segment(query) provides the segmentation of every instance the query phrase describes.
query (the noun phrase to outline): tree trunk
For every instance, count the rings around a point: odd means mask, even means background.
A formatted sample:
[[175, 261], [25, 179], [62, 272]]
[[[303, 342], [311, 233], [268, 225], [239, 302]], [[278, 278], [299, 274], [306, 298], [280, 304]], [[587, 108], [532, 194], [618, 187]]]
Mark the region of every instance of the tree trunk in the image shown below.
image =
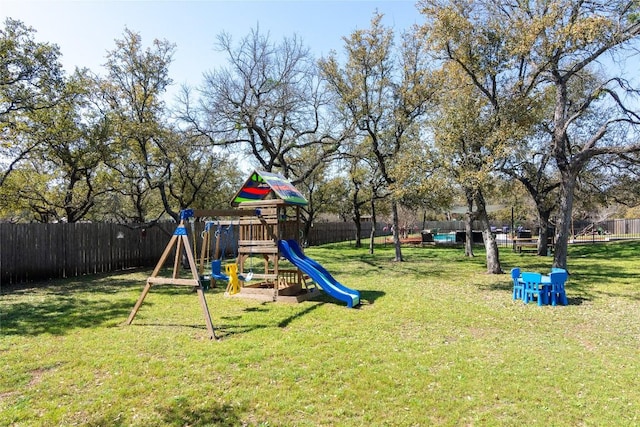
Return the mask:
[[373, 198], [372, 197], [371, 204], [371, 220], [372, 226], [370, 234], [369, 253], [369, 254], [373, 254], [374, 252], [374, 242], [376, 230], [376, 221], [377, 223], [376, 217], [375, 202]]
[[559, 215], [556, 232], [554, 260], [552, 266], [558, 268], [566, 268], [566, 262], [571, 221], [574, 191], [577, 172], [573, 174], [573, 170], [577, 171], [581, 169], [577, 164], [571, 164], [568, 138], [566, 132], [568, 97], [568, 88], [565, 80], [555, 78], [554, 82], [556, 89], [556, 95], [554, 117], [554, 128], [552, 142], [552, 153], [557, 165], [561, 179], [560, 192]]
[[560, 203], [559, 208], [560, 214], [557, 223], [555, 241], [555, 248], [553, 266], [554, 267], [567, 269], [567, 263], [568, 243], [570, 236], [573, 201], [576, 178], [568, 171], [561, 171], [562, 181], [560, 196]]
[[474, 218], [473, 209], [473, 197], [471, 192], [468, 190], [466, 191], [467, 205], [467, 211], [465, 214], [465, 256], [470, 257], [474, 257], [473, 248], [473, 222]]
[[473, 246], [473, 220], [474, 214], [467, 212], [465, 215], [465, 256], [470, 257], [474, 257]]
[[545, 209], [538, 209], [538, 213], [539, 225], [540, 229], [539, 234], [537, 253], [538, 256], [547, 256], [548, 254], [549, 227], [549, 219], [551, 214], [551, 210]]
[[484, 198], [480, 190], [476, 194], [476, 203], [478, 207], [477, 218], [481, 225], [486, 253], [487, 273], [492, 274], [503, 274], [499, 258], [499, 251], [495, 237], [491, 230], [490, 224], [486, 210], [486, 206]]
[[[161, 183], [158, 187], [160, 193], [163, 206], [165, 210], [172, 218], [176, 223], [180, 223], [180, 212], [176, 212], [172, 209], [167, 196], [165, 184]], [[147, 180], [150, 182], [150, 179]]]
[[355, 226], [355, 246], [356, 248], [360, 248], [362, 247], [362, 243], [361, 241], [362, 237], [361, 220], [361, 216], [359, 207], [356, 202], [356, 204], [354, 204], [354, 214], [353, 219]]
[[401, 243], [399, 233], [400, 233], [399, 226], [399, 221], [398, 206], [397, 201], [393, 200], [391, 204], [392, 211], [393, 231], [393, 238], [395, 250], [395, 256], [394, 261], [400, 262], [403, 261], [402, 253], [401, 248]]
[[308, 221], [304, 221], [303, 232], [304, 240], [307, 244], [312, 224], [312, 221], [309, 219], [306, 220]]
[[498, 246], [494, 235], [491, 231], [488, 219], [485, 212], [485, 214], [480, 216], [479, 220], [483, 225], [483, 230], [482, 230], [486, 252], [487, 269], [487, 273], [492, 274], [503, 274], [500, 262]]

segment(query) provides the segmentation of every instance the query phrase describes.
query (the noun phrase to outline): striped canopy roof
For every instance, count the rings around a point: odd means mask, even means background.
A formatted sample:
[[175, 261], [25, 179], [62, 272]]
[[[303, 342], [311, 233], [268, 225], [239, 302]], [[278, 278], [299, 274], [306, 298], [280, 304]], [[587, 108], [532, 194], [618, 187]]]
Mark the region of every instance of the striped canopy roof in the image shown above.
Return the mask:
[[278, 198], [284, 200], [287, 204], [300, 205], [307, 205], [308, 203], [304, 197], [287, 179], [278, 174], [264, 171], [254, 171], [247, 180], [232, 200], [231, 205], [236, 206], [242, 202], [263, 200], [272, 192]]

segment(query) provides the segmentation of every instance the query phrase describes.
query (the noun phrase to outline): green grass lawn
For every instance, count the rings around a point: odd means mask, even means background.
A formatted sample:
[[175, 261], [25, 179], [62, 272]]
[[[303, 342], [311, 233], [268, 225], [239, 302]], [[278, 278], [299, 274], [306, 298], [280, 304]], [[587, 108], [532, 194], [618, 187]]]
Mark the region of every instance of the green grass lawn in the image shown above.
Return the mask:
[[[220, 341], [209, 340], [196, 294], [186, 288], [159, 286], [152, 289], [131, 326], [122, 326], [141, 291], [149, 271], [54, 282], [5, 292], [0, 299], [0, 425], [33, 426], [83, 425], [106, 426], [412, 426], [451, 425], [562, 426], [636, 425], [640, 424], [640, 282], [640, 242], [571, 246], [569, 259], [568, 306], [544, 307], [512, 300], [510, 275], [485, 275], [484, 253], [478, 250], [476, 259], [465, 259], [461, 248], [403, 248], [406, 262], [392, 263], [392, 247], [379, 247], [373, 256], [344, 244], [307, 249], [307, 254], [321, 263], [344, 285], [360, 290], [364, 304], [356, 310], [328, 297], [295, 305], [224, 297], [221, 289], [208, 290], [206, 297]], [[524, 270], [549, 271], [551, 258], [516, 254], [502, 247], [501, 259], [505, 272], [516, 265]]]

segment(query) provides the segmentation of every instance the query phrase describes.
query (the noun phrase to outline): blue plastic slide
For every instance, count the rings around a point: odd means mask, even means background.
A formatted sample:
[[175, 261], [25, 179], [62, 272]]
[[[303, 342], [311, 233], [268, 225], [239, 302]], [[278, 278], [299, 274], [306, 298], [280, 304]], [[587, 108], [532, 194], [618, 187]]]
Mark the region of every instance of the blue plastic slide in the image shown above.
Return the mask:
[[306, 274], [329, 295], [339, 300], [347, 303], [347, 307], [351, 308], [357, 306], [360, 302], [360, 294], [357, 290], [353, 290], [344, 286], [334, 279], [320, 264], [304, 255], [298, 244], [295, 240], [280, 240], [278, 243], [280, 253], [303, 272]]

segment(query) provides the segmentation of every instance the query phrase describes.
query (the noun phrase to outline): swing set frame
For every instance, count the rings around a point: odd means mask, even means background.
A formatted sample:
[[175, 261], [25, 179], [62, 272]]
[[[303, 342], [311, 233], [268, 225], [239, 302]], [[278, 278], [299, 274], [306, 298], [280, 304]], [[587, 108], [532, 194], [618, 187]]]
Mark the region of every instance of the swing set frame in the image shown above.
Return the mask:
[[[204, 289], [189, 240], [185, 222], [192, 217], [249, 216], [255, 216], [257, 212], [234, 210], [193, 210], [189, 209], [181, 211], [181, 220], [154, 269], [148, 278], [141, 294], [125, 323], [129, 326], [133, 321], [140, 307], [153, 286], [162, 285], [171, 285], [192, 287], [196, 292], [204, 315], [206, 326], [210, 339], [217, 339], [204, 293]], [[173, 251], [175, 254], [170, 278], [159, 276], [162, 268]], [[185, 256], [191, 273], [191, 278], [180, 277], [182, 256]]]

